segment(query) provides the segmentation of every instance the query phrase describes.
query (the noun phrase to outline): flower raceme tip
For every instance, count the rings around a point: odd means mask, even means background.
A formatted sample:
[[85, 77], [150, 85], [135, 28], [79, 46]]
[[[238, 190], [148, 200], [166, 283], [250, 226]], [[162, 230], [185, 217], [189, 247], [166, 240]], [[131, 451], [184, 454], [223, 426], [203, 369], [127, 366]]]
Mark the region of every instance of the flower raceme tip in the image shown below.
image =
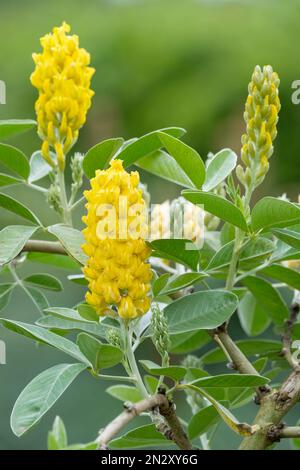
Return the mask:
[[91, 99], [94, 93], [90, 88], [90, 83], [95, 70], [89, 66], [90, 62], [90, 54], [84, 49], [79, 47], [79, 38], [75, 35], [69, 35], [70, 26], [64, 22], [61, 27], [53, 27], [53, 32], [42, 37], [40, 41], [43, 49], [42, 53], [32, 54], [36, 67], [30, 78], [32, 84], [40, 93], [35, 105], [38, 124], [38, 133], [42, 141], [42, 154], [44, 158], [51, 166], [55, 165], [50, 153], [51, 148], [55, 151], [59, 168], [63, 171], [65, 164], [65, 156], [77, 141], [79, 130], [86, 121], [87, 112], [91, 105]]
[[245, 107], [244, 118], [246, 125], [246, 132], [242, 137], [242, 144], [241, 157], [244, 164], [245, 168], [240, 165], [237, 166], [237, 175], [242, 184], [246, 187], [255, 189], [263, 180], [269, 168], [269, 160], [273, 152], [273, 142], [277, 134], [277, 128], [278, 116], [280, 109], [280, 103], [278, 90], [280, 81], [277, 74], [269, 64], [262, 69], [258, 66], [255, 67], [251, 81], [248, 87], [249, 92]]

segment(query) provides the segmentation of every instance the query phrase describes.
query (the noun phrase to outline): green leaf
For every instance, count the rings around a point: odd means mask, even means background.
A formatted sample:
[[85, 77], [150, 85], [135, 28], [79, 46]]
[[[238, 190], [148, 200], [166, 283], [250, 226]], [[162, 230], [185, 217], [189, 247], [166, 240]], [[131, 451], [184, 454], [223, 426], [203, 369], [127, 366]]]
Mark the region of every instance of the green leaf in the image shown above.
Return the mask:
[[28, 261], [52, 266], [63, 269], [70, 270], [74, 270], [78, 271], [80, 266], [74, 259], [64, 255], [60, 254], [45, 253], [35, 252], [31, 252], [27, 254], [27, 259]]
[[25, 206], [13, 198], [5, 194], [1, 193], [0, 194], [0, 207], [1, 207], [20, 216], [37, 225], [41, 225], [41, 223], [37, 217]]
[[227, 222], [225, 222], [221, 229], [220, 236], [221, 245], [224, 245], [235, 239], [235, 227]]
[[11, 417], [11, 427], [15, 435], [19, 437], [35, 425], [55, 403], [74, 380], [87, 366], [83, 364], [59, 364], [41, 373], [30, 382], [21, 393], [14, 406]]
[[203, 209], [208, 212], [233, 225], [241, 229], [246, 232], [248, 231], [247, 224], [245, 219], [240, 209], [231, 202], [223, 197], [201, 191], [191, 190], [183, 190], [182, 194], [186, 199], [195, 204], [203, 205]]
[[286, 267], [279, 264], [273, 264], [259, 271], [263, 275], [280, 281], [297, 290], [300, 290], [300, 273], [292, 269]]
[[[253, 400], [253, 390], [250, 388], [232, 388], [227, 390], [227, 399], [230, 405], [230, 408], [238, 408], [244, 406]], [[260, 374], [265, 367], [267, 362], [268, 362], [268, 358], [263, 358], [263, 357], [251, 363]], [[266, 375], [267, 378], [267, 374]]]
[[109, 163], [116, 153], [120, 148], [124, 142], [124, 138], [114, 138], [105, 140], [97, 144], [88, 150], [83, 160], [83, 169], [85, 174], [89, 179], [94, 177], [96, 170], [101, 169], [105, 169], [109, 164]]
[[93, 370], [96, 374], [101, 369], [109, 368], [121, 362], [123, 358], [123, 352], [117, 347], [110, 345], [102, 343], [91, 335], [84, 333], [80, 333], [77, 337], [77, 343], [79, 348], [82, 353], [88, 360], [92, 364]]
[[58, 416], [57, 415], [54, 421], [52, 429], [48, 434], [48, 450], [58, 450], [63, 448], [67, 446], [68, 444], [67, 439], [67, 435], [66, 430], [62, 419]]
[[61, 291], [63, 287], [60, 281], [52, 275], [46, 274], [33, 274], [23, 279], [24, 283], [31, 284], [35, 286], [54, 291]]
[[168, 322], [169, 333], [174, 334], [189, 331], [194, 331], [198, 329], [213, 329], [227, 321], [234, 312], [237, 306], [238, 300], [236, 296], [230, 292], [223, 290], [210, 290], [197, 292], [181, 298], [166, 306], [164, 310], [166, 319]]
[[39, 290], [35, 288], [27, 286], [26, 289], [28, 291], [30, 299], [33, 301], [39, 311], [40, 310], [41, 312], [45, 309], [49, 307], [49, 303], [47, 299], [43, 293]]
[[272, 197], [265, 197], [258, 202], [254, 207], [252, 211], [252, 227], [254, 231], [262, 230], [267, 231], [276, 227], [286, 227], [300, 222], [300, 208], [296, 205], [290, 202]]
[[[0, 143], [0, 163], [21, 177], [22, 179], [27, 180], [29, 175], [30, 169], [29, 163], [24, 153], [18, 149], [10, 145]], [[0, 128], [1, 130], [1, 125]]]
[[168, 295], [176, 292], [179, 290], [184, 289], [190, 286], [199, 283], [204, 277], [208, 277], [206, 273], [196, 273], [190, 272], [192, 273], [185, 273], [180, 275], [176, 275], [169, 277], [166, 285], [160, 290], [159, 295]]
[[48, 227], [47, 229], [49, 233], [53, 234], [61, 243], [67, 252], [77, 261], [83, 265], [87, 262], [87, 257], [84, 253], [81, 247], [85, 241], [82, 232], [71, 227], [63, 224], [57, 224]]
[[141, 158], [161, 148], [163, 145], [158, 135], [162, 132], [178, 137], [182, 136], [185, 132], [185, 130], [181, 128], [175, 127], [170, 127], [151, 132], [139, 138], [128, 145], [118, 153], [118, 158], [122, 160], [125, 168], [137, 162]]
[[278, 238], [290, 246], [296, 249], [296, 250], [300, 250], [300, 233], [292, 230], [286, 229], [274, 229], [272, 231], [277, 238]]
[[[58, 317], [72, 320], [80, 322], [86, 322], [87, 320], [82, 317], [78, 312], [77, 310], [69, 308], [59, 307], [50, 307], [44, 311], [44, 313], [49, 314], [49, 313]], [[99, 321], [99, 316], [97, 319], [97, 324]], [[90, 322], [94, 324], [94, 321]]]
[[38, 319], [35, 323], [39, 326], [50, 329], [66, 331], [83, 331], [100, 337], [106, 339], [107, 327], [106, 327], [92, 323], [81, 321], [81, 322], [73, 320], [69, 320], [65, 318], [52, 316], [53, 315], [45, 315]]
[[200, 331], [192, 332], [192, 331], [175, 335], [171, 335], [170, 340], [171, 338], [171, 343], [170, 352], [173, 354], [186, 354], [192, 351], [199, 349], [210, 341], [211, 339], [207, 332], [203, 330], [198, 330]]
[[268, 314], [275, 324], [282, 325], [283, 323], [289, 315], [289, 310], [286, 304], [279, 293], [270, 283], [263, 279], [255, 276], [248, 276], [241, 281], [246, 286], [256, 299], [260, 305]]
[[205, 180], [205, 166], [198, 152], [189, 146], [178, 139], [174, 137], [163, 132], [159, 132], [158, 136], [163, 145], [171, 156], [173, 157], [191, 181], [196, 188], [201, 188]]
[[142, 366], [146, 371], [147, 372], [154, 375], [159, 375], [168, 377], [172, 379], [176, 382], [181, 381], [179, 380], [183, 379], [186, 374], [186, 367], [174, 366], [162, 367], [158, 365], [151, 361], [145, 360], [141, 360], [138, 362], [140, 362]]
[[154, 296], [157, 297], [162, 289], [166, 286], [167, 283], [170, 276], [170, 273], [165, 273], [153, 281], [152, 289], [153, 293]]
[[[28, 180], [31, 183], [38, 181], [48, 175], [53, 169], [45, 160], [42, 155], [40, 151], [35, 151], [31, 156], [29, 164], [30, 164], [30, 174]], [[55, 155], [51, 152], [50, 151], [51, 158], [52, 156], [53, 161], [55, 161]]]
[[[197, 270], [198, 265], [199, 261], [199, 251], [196, 247], [190, 240], [178, 239], [163, 239], [159, 240], [155, 240], [151, 242], [151, 247], [155, 250], [152, 256], [161, 258], [166, 259], [170, 259], [177, 262], [185, 265], [189, 267], [194, 270]], [[186, 249], [192, 247], [193, 248], [193, 245], [196, 249]]]
[[1, 230], [0, 235], [0, 265], [6, 264], [16, 257], [21, 251], [29, 239], [36, 231], [38, 227], [32, 227], [17, 225], [8, 226]]
[[270, 324], [270, 318], [268, 314], [261, 306], [250, 292], [247, 292], [240, 302], [238, 310], [238, 314], [242, 328], [248, 336], [256, 336], [262, 333], [267, 329]]
[[[261, 264], [261, 262], [270, 256], [274, 249], [274, 244], [268, 239], [264, 237], [260, 237], [248, 240], [241, 250], [239, 260], [239, 268], [243, 270], [248, 269], [252, 269], [256, 266]], [[213, 257], [206, 268], [206, 270], [210, 271], [214, 270], [221, 269], [229, 265], [232, 257], [234, 245], [234, 241], [231, 241], [221, 247], [220, 249]]]
[[0, 123], [0, 141], [4, 140], [17, 134], [19, 134], [31, 129], [35, 127], [37, 123], [33, 120], [27, 119], [20, 120], [16, 119], [11, 119], [9, 120], [1, 120]]
[[79, 304], [77, 308], [79, 315], [85, 320], [92, 321], [98, 323], [99, 323], [99, 317], [94, 308], [87, 304]]
[[207, 432], [210, 427], [215, 424], [219, 421], [219, 415], [217, 411], [214, 406], [210, 405], [201, 410], [192, 417], [188, 425], [188, 434], [190, 439], [192, 440], [201, 435]]
[[140, 448], [149, 447], [166, 446], [171, 445], [171, 442], [164, 437], [161, 433], [157, 431], [154, 424], [150, 424], [148, 425], [142, 426], [130, 431], [124, 435], [118, 438], [111, 441], [109, 445], [110, 449], [123, 449]]
[[220, 416], [227, 425], [236, 433], [243, 436], [248, 436], [252, 434], [256, 431], [256, 426], [251, 426], [245, 423], [240, 423], [237, 419], [228, 409], [218, 402], [204, 390], [193, 385], [187, 384], [182, 384], [178, 388], [189, 389], [199, 394], [204, 397], [213, 405]]
[[205, 182], [203, 186], [203, 191], [210, 191], [216, 187], [229, 176], [236, 165], [237, 159], [237, 155], [230, 149], [226, 148], [221, 150], [210, 160], [206, 170], [206, 177]]
[[197, 387], [204, 388], [212, 387], [217, 388], [241, 388], [258, 387], [264, 385], [269, 382], [268, 378], [259, 375], [239, 374], [221, 374], [221, 375], [205, 377], [196, 380], [191, 383]]
[[159, 378], [158, 378], [148, 375], [143, 376], [144, 382], [148, 391], [151, 395], [155, 394], [160, 382], [159, 383]]
[[[282, 345], [280, 341], [264, 340], [240, 340], [236, 342], [236, 343], [240, 350], [247, 356], [252, 356], [256, 355], [261, 356], [267, 356], [270, 352], [274, 353], [278, 353], [282, 350]], [[219, 348], [216, 348], [204, 354], [201, 358], [201, 361], [206, 365], [221, 363], [221, 362], [228, 361], [223, 351]]]
[[137, 388], [133, 386], [121, 385], [115, 385], [107, 388], [106, 391], [108, 394], [119, 400], [123, 402], [137, 403], [143, 399], [143, 397]]
[[16, 184], [22, 183], [22, 180], [19, 179], [2, 173], [0, 173], [0, 187], [3, 187]]
[[54, 333], [46, 330], [38, 326], [32, 325], [17, 321], [10, 320], [8, 319], [0, 318], [0, 322], [3, 326], [12, 331], [34, 340], [42, 343], [47, 344], [71, 356], [89, 366], [90, 364], [85, 357], [80, 351], [79, 349], [73, 342]]
[[135, 164], [138, 167], [164, 179], [172, 182], [181, 186], [185, 187], [195, 188], [192, 182], [184, 172], [173, 157], [172, 157], [166, 152], [162, 150], [158, 150], [139, 159]]

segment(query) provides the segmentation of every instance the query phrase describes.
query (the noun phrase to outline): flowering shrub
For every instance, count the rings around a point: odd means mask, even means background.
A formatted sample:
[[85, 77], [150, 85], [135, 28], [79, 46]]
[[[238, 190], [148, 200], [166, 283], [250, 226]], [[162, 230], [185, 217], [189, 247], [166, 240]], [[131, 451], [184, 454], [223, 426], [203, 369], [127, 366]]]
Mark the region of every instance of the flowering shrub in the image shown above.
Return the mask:
[[[0, 207], [24, 218], [26, 225], [7, 226], [0, 233], [0, 263], [11, 276], [11, 281], [0, 285], [0, 307], [6, 306], [13, 290], [20, 285], [43, 314], [33, 325], [22, 321], [1, 318], [1, 324], [16, 333], [52, 347], [71, 357], [73, 361], [56, 365], [38, 375], [22, 391], [12, 411], [11, 428], [20, 437], [38, 423], [80, 373], [91, 373], [104, 388], [106, 379], [115, 382], [106, 392], [125, 403], [125, 410], [108, 424], [101, 423], [99, 435], [87, 444], [69, 445], [62, 419], [56, 418], [48, 439], [49, 449], [90, 449], [155, 447], [185, 449], [214, 447], [213, 436], [222, 420], [234, 432], [241, 436], [240, 449], [264, 449], [283, 438], [293, 438], [299, 448], [300, 427], [296, 423], [284, 424], [283, 419], [300, 399], [300, 368], [296, 348], [300, 333], [298, 320], [300, 280], [300, 206], [286, 198], [264, 197], [253, 205], [251, 196], [267, 175], [279, 113], [279, 78], [270, 66], [254, 68], [245, 110], [246, 133], [242, 137], [241, 161], [230, 148], [208, 156], [205, 165], [198, 152], [180, 140], [186, 131], [177, 127], [164, 128], [124, 142], [123, 138], [112, 138], [99, 143], [83, 155], [76, 153], [69, 157], [91, 104], [90, 82], [93, 74], [88, 53], [79, 47], [78, 37], [69, 35], [70, 28], [65, 23], [40, 40], [44, 51], [33, 56], [36, 67], [30, 80], [40, 93], [36, 105], [37, 120], [0, 121], [0, 140], [36, 127], [43, 146], [29, 160], [19, 149], [0, 143], [0, 161], [9, 172], [0, 175], [1, 187], [25, 183], [41, 193], [60, 219], [58, 224], [45, 227], [29, 207], [4, 193], [0, 193]], [[61, 291], [61, 284], [53, 275], [36, 273], [21, 279], [18, 268], [30, 259], [71, 271], [70, 281], [87, 286], [86, 296], [79, 305], [51, 307], [41, 289]], [[140, 183], [138, 171], [128, 171], [132, 165], [184, 187], [181, 197], [152, 208], [147, 188]], [[239, 422], [234, 410], [248, 404], [254, 397], [258, 412], [251, 423]], [[151, 340], [156, 353], [156, 363], [146, 358], [137, 362], [135, 352]], [[234, 342], [230, 335], [230, 321], [236, 315], [248, 338]], [[82, 214], [85, 227], [81, 232], [72, 219], [72, 211], [84, 201], [86, 209]], [[188, 422], [181, 419], [181, 408], [175, 405], [180, 392], [185, 396], [191, 412]], [[124, 426], [141, 414], [148, 415], [149, 423], [126, 433]], [[65, 165], [71, 167], [72, 185], [68, 193], [65, 183]], [[279, 340], [267, 340], [260, 336], [272, 327]], [[221, 375], [210, 374], [211, 364], [218, 364], [225, 369]], [[48, 189], [39, 185], [37, 181], [46, 176], [50, 179]], [[78, 196], [86, 176], [91, 188]], [[115, 376], [113, 368], [117, 365], [123, 366], [123, 374]], [[277, 379], [282, 371], [285, 379]]]

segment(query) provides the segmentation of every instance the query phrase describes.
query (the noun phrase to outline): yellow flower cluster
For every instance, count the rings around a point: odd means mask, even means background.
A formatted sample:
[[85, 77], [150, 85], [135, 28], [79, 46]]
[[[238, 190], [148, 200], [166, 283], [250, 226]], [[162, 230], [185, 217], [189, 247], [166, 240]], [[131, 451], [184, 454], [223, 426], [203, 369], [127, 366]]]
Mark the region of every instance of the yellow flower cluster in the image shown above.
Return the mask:
[[90, 67], [90, 56], [86, 50], [79, 47], [79, 36], [66, 34], [70, 31], [70, 26], [63, 22], [61, 27], [53, 27], [53, 33], [48, 34], [41, 38], [41, 44], [44, 52], [37, 54], [32, 54], [36, 67], [31, 76], [31, 84], [40, 91], [35, 107], [37, 115], [39, 137], [43, 140], [42, 155], [49, 164], [53, 166], [53, 162], [50, 155], [50, 147], [54, 149], [56, 153], [59, 167], [63, 170], [65, 163], [65, 155], [75, 143], [78, 137], [78, 132], [85, 122], [87, 112], [91, 104], [91, 99], [94, 93], [90, 88], [91, 77], [94, 73], [94, 69]]
[[108, 315], [116, 313], [124, 319], [133, 319], [146, 313], [150, 307], [149, 291], [152, 274], [150, 265], [147, 261], [150, 251], [143, 237], [147, 226], [145, 214], [145, 205], [142, 195], [142, 190], [138, 188], [139, 180], [138, 172], [126, 173], [120, 160], [113, 160], [108, 170], [97, 170], [96, 175], [91, 181], [91, 190], [85, 191], [87, 215], [83, 217], [83, 221], [87, 226], [83, 231], [86, 242], [82, 248], [89, 258], [83, 270], [89, 286], [89, 291], [86, 295], [87, 302], [94, 307], [99, 315]]
[[269, 159], [273, 152], [273, 142], [277, 134], [276, 126], [278, 121], [278, 114], [280, 110], [280, 103], [278, 95], [279, 79], [277, 73], [273, 72], [272, 66], [264, 66], [262, 70], [259, 66], [256, 66], [252, 76], [252, 80], [249, 84], [249, 94], [246, 103], [244, 117], [246, 124], [246, 132], [242, 137], [242, 145], [241, 156], [246, 168], [244, 169], [239, 165], [237, 168], [237, 176], [244, 186], [255, 188], [262, 182], [269, 168]]

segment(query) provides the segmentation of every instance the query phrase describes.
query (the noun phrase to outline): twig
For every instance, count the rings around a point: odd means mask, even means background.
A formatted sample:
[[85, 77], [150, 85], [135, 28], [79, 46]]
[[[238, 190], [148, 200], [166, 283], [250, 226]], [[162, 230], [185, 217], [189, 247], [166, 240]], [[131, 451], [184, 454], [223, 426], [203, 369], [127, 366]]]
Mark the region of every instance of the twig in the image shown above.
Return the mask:
[[40, 240], [31, 240], [27, 241], [22, 250], [22, 252], [40, 252], [57, 254], [61, 254], [66, 255], [67, 253], [59, 242], [55, 242]]
[[298, 426], [293, 427], [293, 426], [290, 427], [286, 426], [282, 423], [279, 424], [270, 426], [270, 427], [267, 434], [268, 438], [271, 442], [278, 442], [283, 438], [300, 438], [300, 427]]
[[[221, 348], [227, 358], [230, 358], [232, 366], [232, 368], [238, 370], [240, 374], [244, 374], [259, 375], [258, 371], [254, 367], [248, 359], [239, 348], [227, 333], [227, 329], [226, 325], [224, 325], [209, 333]], [[263, 396], [271, 391], [270, 387], [267, 385], [256, 388], [256, 395], [254, 399], [255, 403], [259, 405]]]
[[279, 438], [300, 438], [300, 427], [298, 426], [285, 426], [281, 429]]
[[227, 351], [226, 356], [230, 358], [233, 364], [235, 369], [239, 371], [242, 374], [251, 374], [258, 375], [257, 371], [251, 363], [234, 342], [230, 337], [224, 327], [220, 327], [210, 333], [216, 341], [220, 347], [222, 344], [222, 349]]
[[299, 312], [299, 305], [296, 303], [292, 303], [290, 310], [290, 317], [286, 320], [285, 325], [284, 334], [283, 332], [282, 339], [283, 347], [280, 354], [281, 356], [285, 357], [285, 358], [292, 369], [300, 371], [300, 366], [297, 360], [294, 359], [291, 350], [292, 338], [293, 328], [298, 316]]
[[160, 412], [165, 418], [171, 429], [171, 435], [166, 436], [174, 441], [182, 450], [191, 450], [192, 447], [175, 413], [174, 407], [164, 394], [159, 393], [128, 407], [118, 416], [101, 431], [97, 440], [98, 448], [102, 450], [108, 449], [109, 442], [113, 439], [116, 434], [134, 418], [147, 411], [151, 411], [158, 408]]

